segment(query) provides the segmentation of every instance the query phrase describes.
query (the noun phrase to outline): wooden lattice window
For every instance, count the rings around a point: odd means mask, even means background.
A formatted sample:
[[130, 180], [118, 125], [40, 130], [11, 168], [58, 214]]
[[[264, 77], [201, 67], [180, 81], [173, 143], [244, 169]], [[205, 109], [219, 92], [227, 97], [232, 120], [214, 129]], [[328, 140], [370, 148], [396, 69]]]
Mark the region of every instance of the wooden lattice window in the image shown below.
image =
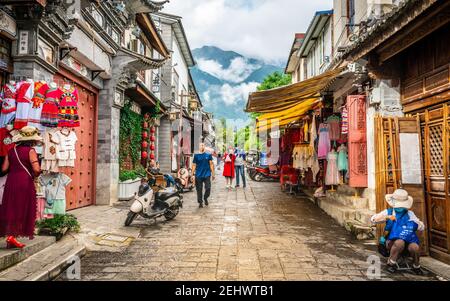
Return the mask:
[[430, 148], [430, 175], [433, 176], [444, 176], [443, 157], [442, 149], [443, 151], [442, 130], [442, 125], [437, 125], [433, 126], [429, 127], [430, 136], [429, 134], [430, 144], [429, 142]]

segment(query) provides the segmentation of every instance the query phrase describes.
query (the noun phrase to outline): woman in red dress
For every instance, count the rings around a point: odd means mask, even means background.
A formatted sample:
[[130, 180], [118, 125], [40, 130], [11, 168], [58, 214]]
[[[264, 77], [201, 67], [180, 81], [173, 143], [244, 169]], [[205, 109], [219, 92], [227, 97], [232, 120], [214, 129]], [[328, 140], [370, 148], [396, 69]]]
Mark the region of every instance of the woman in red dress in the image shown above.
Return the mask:
[[230, 148], [228, 152], [223, 156], [224, 166], [223, 176], [226, 178], [227, 187], [226, 188], [230, 190], [232, 187], [232, 183], [235, 176], [235, 162], [236, 156], [235, 158], [234, 152], [232, 148]]
[[0, 237], [7, 237], [7, 248], [23, 248], [25, 245], [16, 240], [17, 236], [27, 237], [31, 239], [34, 237], [34, 233], [37, 207], [34, 180], [40, 173], [40, 168], [37, 154], [33, 147], [42, 140], [37, 129], [33, 127], [27, 126], [18, 131], [20, 133], [13, 137], [16, 146], [9, 151], [2, 166], [2, 172], [8, 174], [3, 196], [3, 202], [0, 208]]

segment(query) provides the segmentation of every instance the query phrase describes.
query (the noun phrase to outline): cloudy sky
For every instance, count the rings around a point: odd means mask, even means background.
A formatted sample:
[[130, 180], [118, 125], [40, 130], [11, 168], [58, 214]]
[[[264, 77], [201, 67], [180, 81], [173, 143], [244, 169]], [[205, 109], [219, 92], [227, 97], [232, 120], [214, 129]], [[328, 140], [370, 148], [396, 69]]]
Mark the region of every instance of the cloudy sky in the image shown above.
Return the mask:
[[164, 11], [182, 16], [184, 25], [192, 48], [196, 48], [207, 45], [217, 46], [225, 50], [232, 50], [247, 56], [263, 59], [270, 62], [280, 62], [286, 60], [296, 32], [305, 32], [315, 12], [319, 10], [327, 10], [332, 8], [332, 0], [172, 0], [166, 6]]

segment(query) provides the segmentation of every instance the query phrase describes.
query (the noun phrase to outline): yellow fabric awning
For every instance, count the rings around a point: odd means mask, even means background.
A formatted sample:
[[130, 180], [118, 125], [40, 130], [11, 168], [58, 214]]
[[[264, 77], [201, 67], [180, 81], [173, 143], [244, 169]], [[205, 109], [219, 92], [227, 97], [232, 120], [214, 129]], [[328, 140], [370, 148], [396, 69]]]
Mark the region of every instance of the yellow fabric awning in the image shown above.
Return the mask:
[[318, 76], [308, 79], [304, 81], [283, 87], [278, 88], [265, 91], [253, 92], [249, 97], [246, 108], [246, 112], [268, 113], [281, 112], [293, 108], [300, 103], [313, 99], [320, 99], [320, 92], [334, 79], [342, 72], [343, 68], [338, 68], [338, 69], [326, 72]]

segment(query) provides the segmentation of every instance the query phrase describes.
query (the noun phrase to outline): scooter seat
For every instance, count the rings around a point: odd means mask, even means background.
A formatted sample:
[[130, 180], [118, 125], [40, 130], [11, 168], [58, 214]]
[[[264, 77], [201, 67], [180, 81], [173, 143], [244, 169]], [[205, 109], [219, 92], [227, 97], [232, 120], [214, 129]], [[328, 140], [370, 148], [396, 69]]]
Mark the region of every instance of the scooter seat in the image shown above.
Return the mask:
[[161, 201], [165, 201], [175, 196], [177, 196], [177, 192], [171, 191], [170, 192], [164, 191], [160, 191], [162, 192], [158, 192], [155, 194], [155, 198]]

